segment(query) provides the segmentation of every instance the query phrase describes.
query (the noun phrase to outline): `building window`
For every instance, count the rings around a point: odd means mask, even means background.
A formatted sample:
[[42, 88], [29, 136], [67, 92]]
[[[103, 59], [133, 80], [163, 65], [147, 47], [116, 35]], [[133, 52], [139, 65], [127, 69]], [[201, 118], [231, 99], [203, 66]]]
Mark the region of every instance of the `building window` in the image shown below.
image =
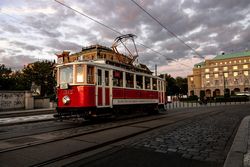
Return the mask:
[[219, 63], [215, 63], [216, 67], [218, 64]]
[[193, 81], [193, 77], [190, 77], [190, 81]]
[[228, 67], [223, 67], [223, 70], [226, 71], [228, 70]]
[[248, 69], [248, 65], [246, 63], [244, 66], [243, 64], [243, 69]]
[[235, 77], [238, 76], [238, 72], [233, 72], [233, 76]]
[[209, 72], [209, 69], [205, 69], [205, 72]]
[[227, 63], [228, 62], [224, 62], [225, 66]]
[[215, 86], [218, 86], [219, 84], [219, 80], [215, 80]]
[[239, 60], [239, 63], [241, 63], [241, 60]]
[[243, 72], [244, 76], [248, 76], [249, 74], [249, 72], [247, 71], [245, 71]]
[[228, 73], [224, 73], [224, 77], [227, 78], [228, 78]]
[[209, 79], [209, 74], [206, 74], [205, 77], [207, 79]]
[[217, 78], [218, 78], [219, 75], [218, 74], [214, 74], [214, 77]]
[[248, 60], [244, 59], [244, 63], [248, 62], [246, 61]]
[[222, 65], [222, 62], [220, 62], [220, 65]]
[[234, 84], [238, 85], [238, 79], [234, 79]]
[[218, 68], [214, 68], [214, 71], [217, 72], [218, 70]]
[[229, 61], [229, 64], [231, 64], [231, 61]]
[[234, 60], [235, 65], [236, 64], [236, 60]]
[[233, 70], [237, 70], [238, 68], [238, 66], [233, 66]]

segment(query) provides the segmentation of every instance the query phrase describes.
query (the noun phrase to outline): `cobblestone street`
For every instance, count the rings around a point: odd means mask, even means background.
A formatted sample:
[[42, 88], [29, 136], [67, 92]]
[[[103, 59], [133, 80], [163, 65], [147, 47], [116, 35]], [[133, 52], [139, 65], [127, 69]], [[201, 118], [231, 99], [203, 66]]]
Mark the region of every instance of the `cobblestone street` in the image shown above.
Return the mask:
[[[121, 145], [115, 150], [107, 151], [90, 158], [91, 163], [88, 163], [88, 166], [100, 166], [107, 163], [111, 166], [144, 166], [153, 166], [157, 165], [159, 167], [163, 166], [178, 167], [222, 167], [229, 151], [241, 121], [245, 116], [250, 115], [249, 104], [240, 105], [221, 106], [201, 108], [199, 109], [210, 111], [217, 111], [217, 113], [204, 116], [200, 116], [187, 120], [178, 122], [165, 127], [163, 127], [131, 139]], [[80, 164], [86, 162], [86, 159], [78, 163]], [[196, 107], [193, 112], [199, 112]]]
[[133, 147], [142, 149], [141, 148], [167, 154], [176, 153], [187, 159], [192, 159], [202, 161], [210, 161], [214, 162], [223, 163], [227, 155], [228, 149], [230, 149], [231, 142], [230, 140], [242, 118], [250, 113], [247, 108], [243, 109], [236, 109], [236, 106], [225, 106], [222, 112], [218, 114], [206, 117], [207, 118], [199, 117], [190, 120], [179, 123], [179, 125], [170, 126], [162, 128], [130, 143]]

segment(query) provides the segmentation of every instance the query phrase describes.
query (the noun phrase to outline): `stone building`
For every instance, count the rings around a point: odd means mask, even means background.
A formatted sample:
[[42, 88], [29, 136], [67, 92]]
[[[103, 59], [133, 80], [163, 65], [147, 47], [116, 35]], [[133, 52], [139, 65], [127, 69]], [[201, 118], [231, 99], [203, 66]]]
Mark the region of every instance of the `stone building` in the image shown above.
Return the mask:
[[227, 94], [233, 94], [237, 92], [250, 91], [250, 51], [246, 51], [244, 52], [234, 53], [228, 54], [224, 54], [218, 55], [214, 58], [194, 65], [193, 74], [188, 76], [188, 89], [189, 95], [195, 95], [200, 96], [203, 91], [206, 97], [212, 97]]

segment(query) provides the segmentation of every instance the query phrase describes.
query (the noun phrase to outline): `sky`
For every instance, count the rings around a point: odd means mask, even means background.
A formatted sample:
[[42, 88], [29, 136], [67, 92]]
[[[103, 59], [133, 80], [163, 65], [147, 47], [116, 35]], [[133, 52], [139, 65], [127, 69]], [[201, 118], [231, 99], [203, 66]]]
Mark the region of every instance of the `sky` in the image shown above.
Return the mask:
[[[151, 0], [133, 0], [155, 18], [163, 25], [180, 39], [193, 49], [193, 51], [161, 26], [141, 9], [131, 0], [57, 0], [100, 22], [123, 34], [132, 34], [136, 35], [135, 41], [137, 45], [139, 57], [139, 62], [146, 64], [153, 72], [156, 64], [158, 73], [167, 73], [174, 77], [178, 76], [185, 77], [192, 73], [193, 65], [206, 59], [210, 59], [223, 52], [228, 53], [250, 50], [250, 0], [159, 0], [155, 1]], [[98, 44], [111, 47], [114, 40], [119, 34], [64, 6], [53, 0], [0, 0], [0, 63], [13, 69], [21, 69], [29, 63], [44, 59], [55, 60], [56, 58], [55, 54], [64, 50], [68, 50], [73, 53], [81, 51], [82, 47]]]

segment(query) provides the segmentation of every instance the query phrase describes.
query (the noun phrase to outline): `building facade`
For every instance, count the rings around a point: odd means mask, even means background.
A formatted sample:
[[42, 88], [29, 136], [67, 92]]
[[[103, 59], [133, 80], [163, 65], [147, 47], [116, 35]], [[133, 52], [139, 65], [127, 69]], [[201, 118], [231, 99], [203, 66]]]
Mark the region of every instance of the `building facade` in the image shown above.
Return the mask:
[[194, 95], [200, 96], [203, 91], [206, 97], [213, 97], [226, 94], [234, 94], [238, 92], [250, 91], [250, 51], [246, 51], [244, 52], [234, 53], [228, 54], [224, 54], [218, 55], [214, 58], [194, 65], [193, 74], [188, 76], [188, 88], [189, 96]]

